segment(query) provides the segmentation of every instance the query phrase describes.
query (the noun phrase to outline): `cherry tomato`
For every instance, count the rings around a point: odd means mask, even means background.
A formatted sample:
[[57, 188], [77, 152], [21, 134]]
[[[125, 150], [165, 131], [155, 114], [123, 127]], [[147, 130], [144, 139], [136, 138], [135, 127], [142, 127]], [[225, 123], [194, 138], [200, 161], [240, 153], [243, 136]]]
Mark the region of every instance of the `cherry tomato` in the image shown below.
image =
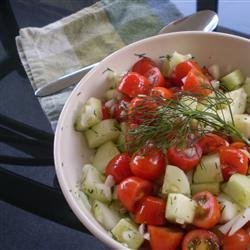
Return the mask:
[[163, 75], [158, 67], [153, 67], [151, 68], [144, 73], [143, 75], [147, 78], [151, 85], [151, 87], [165, 87], [166, 80], [165, 79]]
[[228, 146], [229, 144], [225, 139], [215, 134], [209, 133], [208, 133], [198, 139], [197, 143], [201, 146], [204, 155], [205, 154], [206, 154], [218, 152], [218, 149], [222, 146]]
[[164, 225], [166, 221], [165, 216], [166, 203], [164, 199], [158, 197], [148, 196], [141, 201], [135, 214], [134, 221], [139, 224], [146, 223], [144, 224], [155, 225]]
[[150, 96], [156, 96], [161, 97], [167, 99], [169, 99], [173, 97], [173, 93], [172, 90], [168, 89], [164, 87], [153, 87], [150, 92]]
[[244, 142], [238, 141], [232, 143], [231, 142], [230, 147], [238, 149], [245, 149], [246, 148], [247, 150], [247, 146]]
[[147, 57], [144, 57], [142, 58], [134, 64], [131, 70], [132, 72], [136, 72], [142, 75], [146, 72], [153, 67], [157, 66], [156, 65], [155, 62], [151, 59]]
[[209, 192], [207, 191], [204, 191], [197, 193], [193, 196], [193, 200], [197, 201], [197, 206], [195, 216], [193, 223], [196, 226], [205, 229], [210, 229], [212, 228], [219, 222], [221, 214], [220, 210], [220, 206], [218, 201], [216, 197]]
[[223, 243], [223, 250], [247, 250], [250, 245], [250, 237], [246, 230], [242, 229], [239, 229], [236, 233], [231, 236], [225, 236], [222, 241]]
[[139, 202], [146, 196], [151, 194], [153, 190], [153, 185], [152, 183], [148, 181], [135, 176], [131, 176], [133, 177], [129, 177], [121, 182], [117, 187], [117, 194], [118, 198], [125, 208], [130, 212], [135, 212]]
[[196, 143], [191, 147], [183, 149], [182, 148], [170, 147], [167, 152], [167, 156], [170, 163], [180, 168], [185, 171], [188, 171], [194, 168], [199, 162], [202, 156], [202, 148]]
[[247, 174], [248, 168], [248, 158], [243, 152], [238, 149], [231, 147], [222, 147], [219, 152], [221, 169], [222, 169], [222, 173], [225, 181], [227, 181], [230, 177], [232, 175], [235, 173], [243, 174]]
[[130, 97], [135, 97], [139, 95], [139, 94], [148, 95], [151, 88], [150, 83], [144, 76], [139, 74], [135, 72], [130, 72], [126, 74], [125, 74], [122, 79], [121, 82], [118, 87], [118, 91], [129, 96]]
[[116, 184], [120, 183], [122, 181], [128, 177], [132, 176], [132, 172], [131, 172], [129, 163], [131, 159], [131, 158], [128, 153], [121, 153], [123, 154], [119, 154], [114, 157], [113, 158], [108, 164], [105, 171], [106, 176], [111, 175], [112, 175], [114, 179]]
[[157, 179], [164, 174], [166, 165], [165, 156], [161, 150], [160, 149], [153, 146], [145, 146], [138, 151], [133, 155], [131, 160], [130, 162], [130, 166], [132, 173], [136, 176], [149, 180], [153, 180]]
[[176, 250], [181, 243], [183, 236], [184, 235], [182, 231], [170, 228], [164, 227], [160, 227], [148, 225], [148, 231], [150, 235], [150, 243], [152, 250]]
[[196, 70], [192, 69], [192, 71], [191, 69], [186, 77], [182, 88], [183, 88], [184, 91], [188, 91], [194, 94], [197, 94], [205, 96], [209, 95], [212, 91], [211, 89], [209, 80], [200, 72]]
[[196, 229], [196, 230], [189, 231], [184, 237], [183, 241], [182, 242], [182, 250], [199, 249], [203, 249], [220, 250], [220, 243], [218, 237], [213, 232], [205, 230], [200, 229]]
[[116, 100], [114, 105], [113, 108], [113, 116], [117, 121], [121, 122], [125, 120], [126, 120], [127, 112], [129, 104], [129, 101], [125, 99], [120, 99], [122, 100]]
[[109, 109], [104, 105], [102, 105], [102, 120], [109, 119], [111, 117]]

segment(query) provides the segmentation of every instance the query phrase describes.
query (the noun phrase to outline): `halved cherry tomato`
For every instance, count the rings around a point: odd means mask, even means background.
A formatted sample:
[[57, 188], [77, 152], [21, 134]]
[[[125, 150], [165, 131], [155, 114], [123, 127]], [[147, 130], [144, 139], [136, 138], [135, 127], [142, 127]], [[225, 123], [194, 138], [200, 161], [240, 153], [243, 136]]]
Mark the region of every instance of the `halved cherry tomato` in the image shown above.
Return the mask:
[[210, 229], [214, 227], [219, 221], [220, 220], [221, 212], [219, 203], [216, 197], [209, 192], [207, 191], [203, 191], [198, 193], [197, 193], [193, 196], [193, 200], [197, 201], [197, 206], [195, 216], [193, 223], [196, 226], [205, 229]]
[[170, 147], [167, 152], [167, 156], [170, 163], [177, 166], [183, 170], [186, 171], [188, 171], [194, 168], [199, 162], [202, 156], [202, 148], [197, 143], [192, 146], [188, 148], [182, 148]]
[[209, 133], [208, 133], [198, 139], [197, 143], [201, 146], [204, 155], [205, 154], [218, 152], [219, 148], [222, 146], [228, 146], [229, 144], [225, 139], [215, 134]]
[[183, 240], [182, 243], [182, 250], [188, 250], [192, 249], [199, 250], [207, 249], [216, 250], [220, 250], [220, 242], [217, 236], [213, 232], [205, 230], [200, 229], [196, 229], [189, 232], [185, 235]]
[[205, 96], [209, 95], [212, 91], [210, 85], [210, 83], [206, 76], [199, 71], [194, 69], [191, 69], [186, 77], [183, 85], [182, 88], [184, 91], [188, 91], [194, 94], [202, 95]]
[[136, 209], [139, 202], [146, 196], [151, 194], [153, 190], [153, 184], [149, 181], [140, 178], [135, 176], [131, 176], [133, 177], [129, 177], [121, 182], [117, 187], [117, 194], [118, 198], [125, 208], [130, 212], [135, 212]]
[[119, 99], [121, 100], [116, 100], [113, 107], [113, 116], [117, 121], [121, 122], [125, 120], [126, 120], [127, 113], [129, 104], [129, 101], [125, 99]]
[[140, 204], [137, 209], [135, 214], [134, 221], [137, 223], [142, 224], [144, 223], [150, 225], [164, 225], [166, 221], [165, 216], [166, 203], [164, 199], [158, 197], [150, 196], [146, 196], [140, 203]]
[[166, 161], [165, 160], [165, 156], [161, 150], [161, 149], [155, 147], [151, 145], [143, 147], [134, 154], [130, 162], [130, 166], [132, 173], [136, 176], [149, 180], [153, 180], [157, 179], [164, 174], [165, 170]]
[[222, 147], [219, 152], [221, 169], [222, 169], [222, 173], [225, 181], [227, 181], [230, 177], [232, 175], [236, 173], [242, 174], [246, 174], [248, 170], [248, 158], [243, 152], [238, 149], [231, 147]]
[[112, 175], [114, 179], [116, 184], [120, 183], [122, 181], [128, 177], [132, 176], [132, 172], [131, 172], [129, 163], [131, 159], [131, 158], [128, 153], [121, 153], [123, 154], [119, 154], [112, 158], [110, 162], [108, 164], [105, 170], [105, 172], [106, 176], [111, 175]]
[[157, 66], [156, 65], [155, 62], [151, 59], [147, 57], [144, 57], [142, 58], [133, 65], [131, 70], [132, 72], [136, 72], [142, 75], [146, 72], [153, 67]]
[[151, 85], [151, 87], [164, 87], [166, 85], [166, 81], [163, 75], [158, 67], [153, 67], [151, 68], [144, 73], [143, 75], [147, 78]]
[[236, 233], [231, 236], [225, 236], [222, 241], [223, 243], [223, 250], [247, 250], [250, 245], [250, 237], [246, 230], [242, 229], [239, 229]]
[[139, 95], [140, 94], [148, 95], [151, 88], [150, 82], [144, 76], [139, 74], [135, 72], [130, 72], [126, 74], [125, 74], [122, 79], [121, 82], [118, 87], [118, 91], [129, 96], [130, 97], [135, 97]]
[[164, 87], [153, 87], [150, 92], [150, 96], [156, 96], [161, 97], [167, 99], [169, 99], [173, 97], [173, 93], [172, 90], [168, 89]]
[[109, 119], [111, 117], [109, 109], [104, 105], [102, 105], [102, 120]]
[[182, 231], [175, 229], [165, 227], [149, 226], [148, 227], [148, 231], [150, 235], [150, 243], [152, 250], [176, 250], [181, 243], [183, 236], [184, 235]]

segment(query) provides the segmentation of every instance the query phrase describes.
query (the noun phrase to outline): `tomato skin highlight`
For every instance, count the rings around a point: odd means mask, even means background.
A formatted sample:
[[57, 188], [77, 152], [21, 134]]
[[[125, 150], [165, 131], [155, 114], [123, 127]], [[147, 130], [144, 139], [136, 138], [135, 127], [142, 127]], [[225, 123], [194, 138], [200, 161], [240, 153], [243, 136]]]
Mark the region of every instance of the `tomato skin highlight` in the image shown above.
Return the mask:
[[109, 110], [103, 103], [102, 108], [102, 120], [108, 119], [111, 118], [111, 115]]
[[164, 87], [153, 87], [150, 92], [150, 96], [154, 96], [161, 97], [167, 99], [171, 99], [173, 97], [173, 93], [172, 90], [168, 89]]
[[248, 247], [250, 247], [250, 237], [246, 230], [242, 229], [239, 229], [236, 233], [231, 236], [225, 236], [222, 241], [223, 243], [223, 250], [247, 250]]
[[196, 229], [191, 231], [190, 231], [185, 235], [183, 240], [182, 243], [182, 250], [185, 250], [196, 249], [197, 244], [198, 245], [204, 244], [208, 247], [203, 249], [210, 249], [208, 248], [215, 250], [220, 250], [220, 242], [217, 236], [213, 232], [201, 229]]
[[106, 168], [105, 171], [106, 176], [111, 175], [112, 175], [116, 184], [120, 183], [122, 181], [128, 177], [132, 176], [132, 172], [131, 172], [129, 163], [131, 159], [131, 158], [128, 153], [123, 153], [118, 155], [117, 155], [111, 159]]
[[151, 194], [153, 190], [153, 185], [152, 183], [148, 181], [135, 176], [131, 176], [133, 177], [129, 177], [121, 182], [117, 187], [117, 194], [118, 198], [125, 208], [130, 212], [135, 212], [139, 202], [147, 195]]
[[143, 75], [150, 69], [156, 66], [155, 62], [150, 58], [148, 57], [144, 57], [139, 60], [133, 65], [131, 70], [132, 72], [136, 72], [142, 75]]
[[161, 150], [160, 149], [153, 146], [147, 146], [143, 147], [134, 154], [130, 162], [130, 166], [131, 170], [134, 175], [142, 178], [148, 180], [155, 180], [157, 179], [164, 174], [165, 170], [166, 163], [165, 156]]
[[134, 221], [139, 224], [143, 224], [144, 223], [150, 225], [164, 225], [166, 222], [165, 215], [166, 203], [162, 198], [151, 196], [146, 196], [140, 203], [135, 213]]
[[[167, 152], [167, 156], [170, 163], [180, 168], [185, 171], [188, 171], [194, 168], [199, 162], [202, 156], [202, 150], [200, 146], [197, 143], [192, 146], [192, 147], [185, 149], [179, 149], [174, 147], [170, 147]], [[190, 153], [191, 150], [191, 155]]]
[[164, 227], [160, 227], [148, 225], [148, 231], [150, 235], [150, 243], [152, 250], [176, 250], [181, 243], [183, 236], [184, 235], [182, 231], [170, 228]]
[[151, 87], [165, 87], [166, 85], [166, 81], [163, 75], [158, 67], [153, 67], [151, 68], [144, 73], [143, 75], [147, 78], [151, 85]]
[[248, 170], [248, 158], [243, 152], [238, 149], [231, 147], [222, 147], [219, 152], [221, 169], [222, 169], [222, 173], [225, 181], [227, 181], [230, 177], [232, 175], [236, 173], [242, 174], [246, 175]]
[[198, 206], [196, 210], [196, 214], [193, 223], [196, 226], [200, 228], [206, 229], [210, 229], [214, 227], [219, 222], [221, 215], [220, 206], [218, 201], [216, 197], [209, 192], [208, 191], [204, 191], [198, 193], [193, 196], [193, 200], [197, 201]]

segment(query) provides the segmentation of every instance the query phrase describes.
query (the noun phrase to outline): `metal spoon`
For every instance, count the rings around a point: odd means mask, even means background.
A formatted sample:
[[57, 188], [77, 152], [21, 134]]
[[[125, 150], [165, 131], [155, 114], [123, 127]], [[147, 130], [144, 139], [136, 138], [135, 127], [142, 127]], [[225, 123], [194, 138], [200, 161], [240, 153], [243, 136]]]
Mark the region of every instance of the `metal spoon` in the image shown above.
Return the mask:
[[[212, 11], [208, 10], [203, 10], [189, 16], [177, 20], [170, 23], [164, 27], [160, 30], [159, 34], [174, 32], [181, 31], [206, 31], [204, 32], [212, 31], [215, 29], [218, 23], [218, 17], [216, 13]], [[54, 81], [51, 82], [35, 91], [35, 95], [39, 97], [47, 96], [55, 93], [80, 81], [85, 74], [100, 63], [96, 63], [63, 76]]]

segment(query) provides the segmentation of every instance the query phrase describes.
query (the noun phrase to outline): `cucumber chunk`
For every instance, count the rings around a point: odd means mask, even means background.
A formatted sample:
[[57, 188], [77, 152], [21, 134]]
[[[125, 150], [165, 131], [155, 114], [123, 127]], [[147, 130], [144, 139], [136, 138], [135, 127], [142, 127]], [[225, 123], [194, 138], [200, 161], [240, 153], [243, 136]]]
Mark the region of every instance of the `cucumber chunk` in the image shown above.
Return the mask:
[[119, 129], [117, 127], [118, 124], [116, 120], [112, 119], [105, 119], [107, 120], [102, 120], [102, 121], [91, 128], [85, 131], [84, 133], [88, 143], [88, 146], [91, 148], [95, 148], [99, 146], [108, 141], [113, 141], [117, 139], [119, 137], [120, 133]]
[[109, 89], [116, 89], [118, 86], [122, 78], [123, 74], [120, 74], [113, 71], [109, 71], [107, 77], [107, 84]]
[[108, 141], [100, 146], [97, 150], [93, 160], [93, 165], [102, 173], [106, 172], [105, 171], [105, 169], [110, 160], [116, 155], [120, 153], [116, 146], [112, 141]]
[[118, 138], [117, 145], [120, 151], [123, 152], [127, 151], [126, 148], [126, 140], [125, 136], [127, 132], [128, 126], [126, 122], [123, 122], [120, 124], [121, 132]]
[[104, 94], [105, 100], [111, 100], [115, 98], [117, 98], [115, 97], [119, 94], [118, 93], [116, 89], [111, 89], [107, 90]]
[[168, 195], [166, 211], [165, 210], [165, 215], [166, 219], [172, 222], [180, 224], [192, 223], [195, 215], [195, 211], [197, 206], [197, 203], [193, 200], [182, 194], [169, 193]]
[[238, 204], [243, 207], [246, 208], [250, 206], [250, 180], [247, 176], [239, 174], [235, 174], [231, 176], [229, 180], [226, 184], [223, 190], [224, 192]]
[[115, 227], [115, 226], [119, 221], [122, 218], [120, 214], [116, 211], [105, 204], [97, 200], [94, 200], [92, 204], [92, 207], [93, 213], [98, 222], [107, 230], [110, 230]]
[[144, 240], [143, 236], [138, 230], [137, 226], [131, 220], [127, 218], [122, 218], [118, 223], [111, 231], [111, 232], [118, 241], [122, 243], [126, 244], [127, 247], [131, 249], [138, 249], [143, 242]]
[[220, 184], [217, 182], [213, 182], [215, 183], [206, 183], [196, 184], [192, 184], [191, 187], [192, 195], [193, 195], [199, 192], [204, 191], [208, 191], [213, 194], [216, 195], [218, 195], [220, 192]]
[[235, 115], [234, 116], [234, 123], [237, 130], [242, 133], [245, 137], [250, 138], [250, 115], [246, 114], [237, 114]]
[[227, 90], [231, 91], [236, 89], [240, 87], [240, 85], [244, 83], [245, 79], [245, 78], [242, 73], [239, 69], [237, 69], [232, 72], [221, 78], [221, 82], [222, 86], [226, 88]]
[[165, 195], [169, 194], [170, 193], [181, 193], [189, 196], [191, 192], [190, 191], [190, 185], [187, 177], [183, 170], [175, 166], [171, 165], [167, 165], [165, 173], [164, 180], [162, 188], [162, 194]]
[[80, 111], [76, 119], [75, 125], [75, 129], [78, 131], [83, 131], [92, 126], [98, 123], [102, 120], [102, 105], [100, 100], [96, 98], [92, 97], [91, 96], [83, 106]]
[[219, 155], [217, 154], [210, 154], [212, 155], [207, 155], [202, 157], [201, 161], [197, 167], [194, 173], [193, 180], [194, 183], [207, 183], [212, 182], [210, 183], [218, 182], [222, 182], [223, 180], [222, 172], [221, 172]]
[[111, 201], [112, 199], [112, 195], [111, 188], [105, 185], [103, 182], [104, 177], [100, 174], [96, 168], [90, 164], [86, 164], [85, 166], [84, 164], [81, 182], [81, 190], [92, 199], [95, 199], [106, 203]]
[[247, 97], [250, 97], [250, 77], [247, 77], [243, 86], [244, 89], [247, 95]]

